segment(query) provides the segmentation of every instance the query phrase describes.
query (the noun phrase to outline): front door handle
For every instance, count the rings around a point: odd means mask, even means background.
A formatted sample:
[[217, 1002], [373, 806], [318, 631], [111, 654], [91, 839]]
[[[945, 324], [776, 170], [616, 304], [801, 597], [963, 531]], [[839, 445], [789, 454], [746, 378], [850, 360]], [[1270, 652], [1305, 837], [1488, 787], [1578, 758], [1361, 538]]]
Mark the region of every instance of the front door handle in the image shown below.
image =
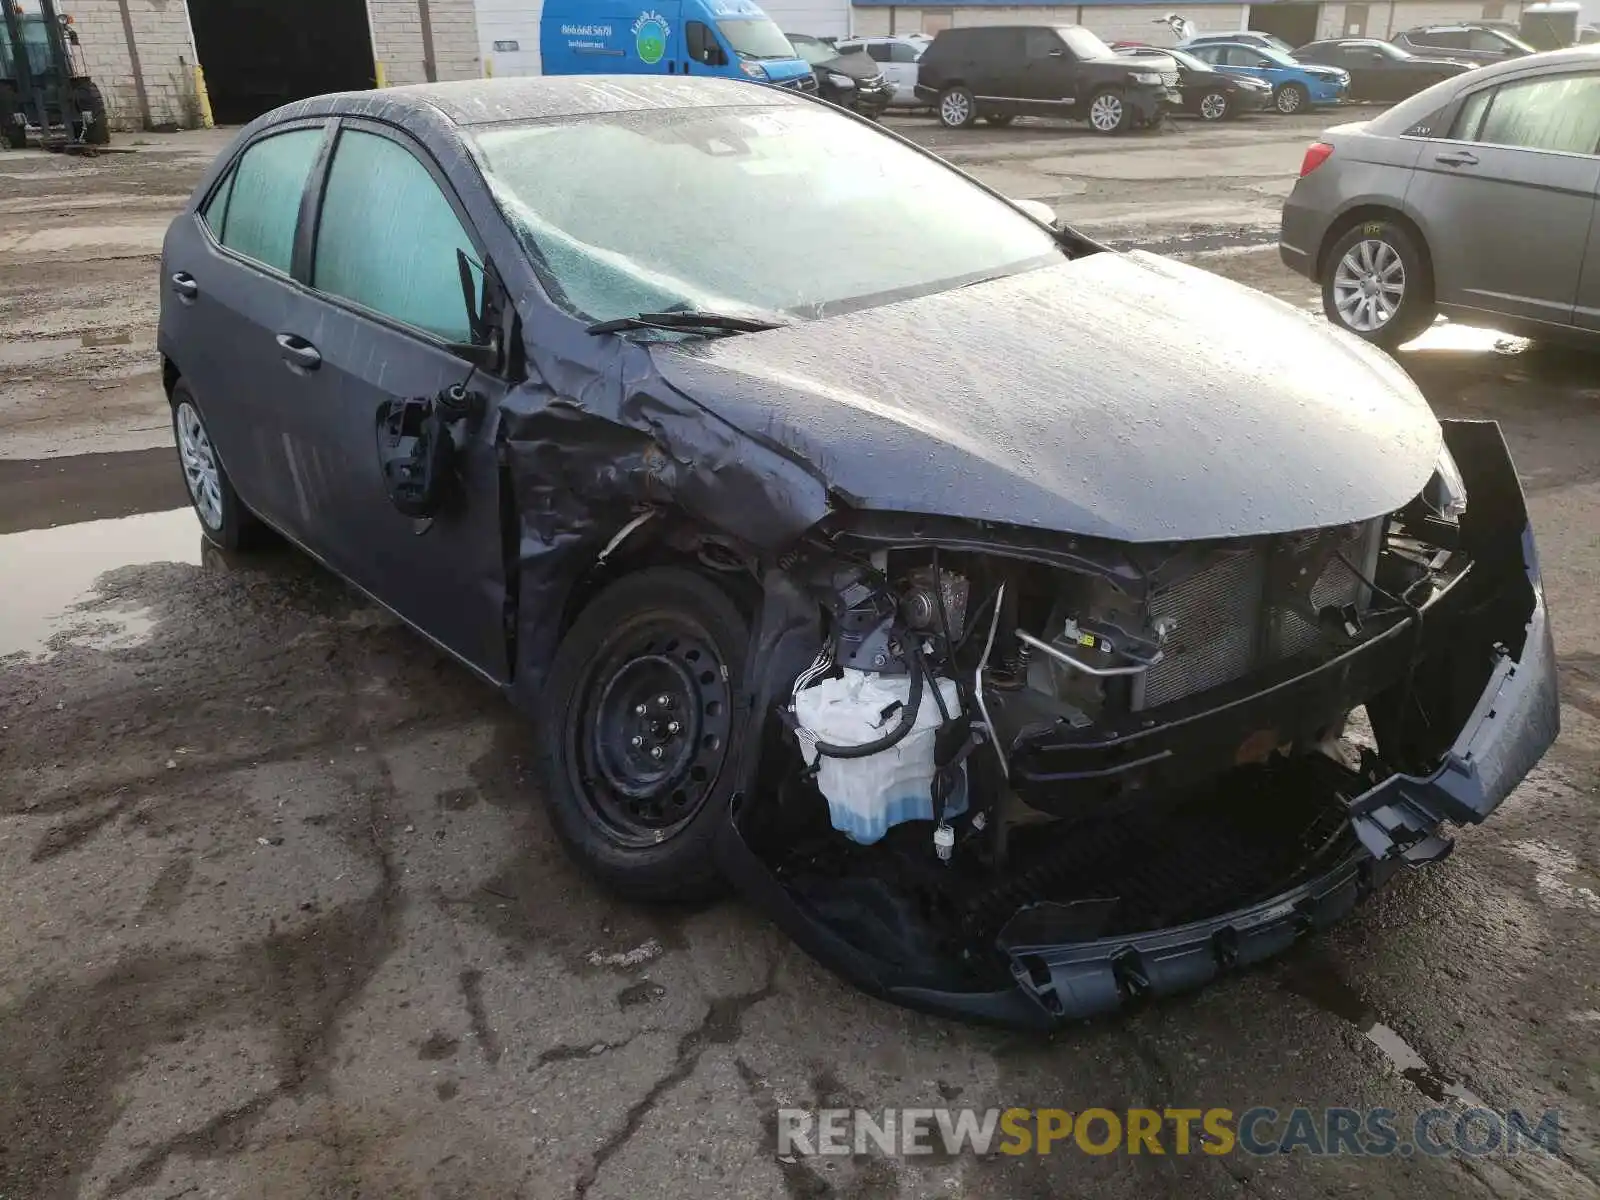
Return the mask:
[[184, 300], [191, 301], [197, 298], [200, 290], [197, 281], [189, 273], [180, 271], [172, 275], [170, 279], [170, 285], [174, 293]]
[[315, 346], [297, 335], [284, 333], [277, 335], [276, 340], [286, 364], [297, 373], [319, 369], [323, 358]]
[[1443, 153], [1436, 155], [1435, 162], [1441, 165], [1453, 167], [1472, 166], [1478, 165], [1479, 159], [1471, 153], [1466, 151]]

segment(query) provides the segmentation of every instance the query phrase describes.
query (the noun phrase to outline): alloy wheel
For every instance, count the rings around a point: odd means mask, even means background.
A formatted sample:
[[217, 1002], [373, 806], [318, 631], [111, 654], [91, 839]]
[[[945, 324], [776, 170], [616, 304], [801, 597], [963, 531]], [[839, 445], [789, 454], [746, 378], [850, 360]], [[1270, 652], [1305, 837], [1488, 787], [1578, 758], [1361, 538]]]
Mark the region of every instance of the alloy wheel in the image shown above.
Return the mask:
[[198, 515], [211, 531], [220, 531], [223, 523], [223, 510], [220, 475], [215, 452], [197, 410], [186, 400], [178, 406], [176, 423], [178, 435], [180, 458], [187, 486]]
[[1099, 132], [1113, 132], [1121, 126], [1123, 118], [1123, 101], [1112, 93], [1105, 93], [1095, 98], [1092, 103], [1089, 115], [1090, 124]]
[[1275, 103], [1279, 112], [1287, 115], [1297, 112], [1301, 106], [1301, 92], [1296, 88], [1291, 86], [1280, 89], [1277, 94]]
[[1219, 120], [1226, 116], [1227, 110], [1227, 100], [1225, 96], [1219, 93], [1211, 93], [1202, 98], [1199, 109], [1202, 118], [1209, 121]]
[[1347, 251], [1336, 268], [1333, 283], [1334, 302], [1342, 320], [1352, 330], [1362, 333], [1374, 332], [1389, 322], [1400, 308], [1405, 296], [1406, 275], [1403, 261], [1395, 248], [1381, 239], [1369, 238], [1358, 242]]
[[956, 127], [965, 125], [971, 119], [971, 105], [966, 95], [959, 92], [949, 92], [940, 100], [940, 115], [943, 122], [949, 126]]

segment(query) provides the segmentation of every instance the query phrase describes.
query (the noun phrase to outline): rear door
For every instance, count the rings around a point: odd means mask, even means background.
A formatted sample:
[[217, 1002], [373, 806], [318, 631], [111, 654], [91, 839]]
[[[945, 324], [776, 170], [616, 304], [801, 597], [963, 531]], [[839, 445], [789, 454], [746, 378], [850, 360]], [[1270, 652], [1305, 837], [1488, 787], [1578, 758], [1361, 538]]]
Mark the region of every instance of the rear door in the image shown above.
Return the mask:
[[[491, 373], [473, 370], [448, 347], [471, 338], [457, 250], [482, 265], [481, 246], [449, 183], [425, 150], [389, 125], [343, 118], [321, 186], [315, 237], [306, 249], [310, 287], [282, 327], [286, 364], [307, 382], [296, 428], [301, 498], [318, 533], [314, 548], [342, 573], [449, 650], [495, 681], [507, 679], [504, 566], [492, 414], [507, 385]], [[433, 397], [456, 383], [480, 395], [482, 414], [455, 426], [459, 450], [455, 496], [439, 516], [421, 521], [399, 514], [388, 498], [377, 452], [378, 413], [391, 400]]]
[[192, 218], [179, 219], [169, 233], [164, 254], [162, 345], [194, 393], [212, 439], [238, 493], [249, 508], [302, 542], [307, 534], [296, 498], [296, 482], [283, 422], [298, 401], [302, 383], [284, 371], [275, 337], [302, 290], [293, 277], [293, 262], [308, 180], [325, 146], [327, 121], [294, 122], [265, 131], [246, 146]]
[[1600, 333], [1600, 188], [1597, 189], [1586, 247], [1585, 260], [1575, 308], [1575, 324], [1580, 328]]
[[1022, 29], [1022, 57], [1021, 90], [1022, 97], [1043, 112], [1059, 115], [1072, 115], [1078, 108], [1077, 78], [1080, 74], [1075, 58], [1054, 29], [1040, 27]]
[[1600, 71], [1542, 74], [1468, 92], [1456, 112], [1449, 138], [1430, 141], [1419, 157], [1406, 204], [1423, 224], [1434, 263], [1436, 297], [1441, 302], [1561, 325], [1572, 324], [1600, 179]]
[[914, 87], [917, 81], [917, 52], [908, 44], [900, 42], [870, 42], [863, 48], [879, 66], [884, 76], [894, 90], [893, 102], [897, 105], [910, 105], [915, 103]]
[[1021, 96], [1023, 68], [1020, 29], [995, 27], [968, 32], [966, 45], [971, 61], [968, 71], [969, 85], [976, 96], [1015, 99]]

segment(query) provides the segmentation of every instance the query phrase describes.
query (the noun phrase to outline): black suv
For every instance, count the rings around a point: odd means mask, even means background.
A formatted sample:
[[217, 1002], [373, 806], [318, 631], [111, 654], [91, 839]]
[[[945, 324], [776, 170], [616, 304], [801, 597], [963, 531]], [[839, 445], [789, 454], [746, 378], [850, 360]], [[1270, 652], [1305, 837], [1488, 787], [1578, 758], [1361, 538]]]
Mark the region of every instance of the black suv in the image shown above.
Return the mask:
[[1169, 60], [1138, 62], [1118, 55], [1094, 33], [1081, 26], [986, 26], [940, 31], [919, 62], [917, 97], [934, 106], [942, 122], [951, 129], [970, 126], [980, 115], [991, 124], [1006, 125], [1018, 115], [1056, 116], [1087, 120], [1096, 133], [1115, 134], [1137, 126], [1157, 126], [1167, 111], [1181, 106], [1176, 65]]

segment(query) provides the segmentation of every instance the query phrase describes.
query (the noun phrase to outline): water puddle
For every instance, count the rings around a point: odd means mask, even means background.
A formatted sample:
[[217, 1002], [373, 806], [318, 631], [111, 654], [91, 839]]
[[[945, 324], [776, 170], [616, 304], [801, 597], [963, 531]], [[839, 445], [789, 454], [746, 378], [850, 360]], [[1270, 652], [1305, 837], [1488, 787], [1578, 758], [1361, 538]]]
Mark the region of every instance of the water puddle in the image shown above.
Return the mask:
[[1376, 1014], [1350, 985], [1344, 981], [1328, 963], [1315, 957], [1293, 962], [1280, 981], [1281, 986], [1354, 1026], [1389, 1059], [1397, 1072], [1436, 1104], [1455, 1100], [1469, 1107], [1486, 1107], [1483, 1101], [1460, 1082], [1437, 1071], [1392, 1027], [1375, 1020]]
[[106, 572], [125, 566], [162, 562], [200, 564], [203, 538], [191, 509], [184, 509], [0, 535], [0, 577], [10, 582], [0, 593], [0, 656], [22, 653], [40, 657], [65, 644], [107, 649], [136, 645], [148, 637], [155, 622], [146, 608], [135, 604], [91, 612], [74, 611], [75, 606], [94, 596], [96, 580]]

